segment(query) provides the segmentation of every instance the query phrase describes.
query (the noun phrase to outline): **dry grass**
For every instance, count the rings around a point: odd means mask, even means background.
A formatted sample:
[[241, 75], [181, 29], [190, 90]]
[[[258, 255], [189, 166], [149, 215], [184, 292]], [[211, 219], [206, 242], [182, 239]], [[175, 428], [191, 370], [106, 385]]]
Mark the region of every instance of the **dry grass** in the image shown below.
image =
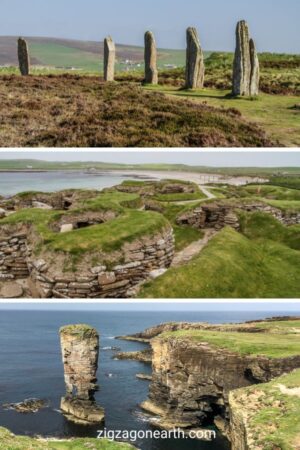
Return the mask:
[[278, 144], [267, 139], [264, 131], [258, 126], [245, 121], [236, 109], [217, 108], [202, 104], [196, 104], [187, 100], [169, 98], [163, 94], [155, 92], [146, 92], [140, 87], [132, 83], [122, 83], [104, 84], [96, 77], [87, 77], [74, 75], [50, 76], [32, 76], [24, 78], [13, 75], [0, 77], [0, 147], [136, 147], [219, 147], [255, 147], [270, 146]]

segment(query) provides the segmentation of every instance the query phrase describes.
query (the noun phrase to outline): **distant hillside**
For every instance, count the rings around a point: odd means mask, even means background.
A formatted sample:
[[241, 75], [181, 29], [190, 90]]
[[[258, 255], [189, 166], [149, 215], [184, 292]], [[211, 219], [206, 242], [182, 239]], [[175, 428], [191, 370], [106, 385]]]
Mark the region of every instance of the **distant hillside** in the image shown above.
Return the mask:
[[[29, 37], [25, 37], [30, 47], [31, 61], [33, 65], [48, 66], [59, 68], [76, 68], [88, 71], [98, 71], [102, 68], [103, 52], [103, 42], [73, 40], [52, 38]], [[135, 69], [140, 70], [143, 63], [144, 49], [145, 48], [141, 47], [117, 44], [117, 70]], [[4, 36], [0, 36], [0, 66], [13, 65], [17, 65], [17, 41], [18, 37]], [[165, 68], [172, 66], [180, 67], [185, 65], [185, 50], [176, 50], [160, 49], [158, 53], [158, 67]]]

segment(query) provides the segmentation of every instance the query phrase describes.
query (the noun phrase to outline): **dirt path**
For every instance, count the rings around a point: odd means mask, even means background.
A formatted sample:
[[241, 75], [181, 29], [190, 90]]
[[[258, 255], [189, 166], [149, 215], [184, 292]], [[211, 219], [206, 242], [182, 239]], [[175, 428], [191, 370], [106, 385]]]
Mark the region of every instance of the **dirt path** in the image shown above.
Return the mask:
[[207, 201], [208, 199], [212, 199], [216, 198], [216, 196], [206, 188], [202, 185], [198, 185], [200, 189], [206, 197], [202, 199], [196, 200], [190, 200], [173, 202], [171, 203], [178, 205], [185, 205], [195, 203], [199, 204], [198, 203]]
[[213, 229], [208, 229], [204, 231], [205, 233], [203, 238], [199, 240], [192, 243], [181, 251], [176, 254], [174, 258], [171, 266], [172, 268], [177, 267], [184, 265], [188, 262], [195, 256], [199, 254], [202, 250], [208, 243], [217, 233], [217, 231]]

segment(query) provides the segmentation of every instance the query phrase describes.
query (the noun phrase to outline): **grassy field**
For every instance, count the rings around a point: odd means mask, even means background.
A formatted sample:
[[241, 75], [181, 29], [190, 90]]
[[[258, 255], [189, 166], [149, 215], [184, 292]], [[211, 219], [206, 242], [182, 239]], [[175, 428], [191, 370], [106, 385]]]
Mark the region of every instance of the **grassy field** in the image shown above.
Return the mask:
[[288, 323], [286, 328], [277, 329], [275, 333], [272, 332], [272, 325], [266, 333], [255, 333], [222, 331], [182, 330], [161, 334], [158, 338], [165, 339], [179, 339], [183, 338], [198, 342], [206, 342], [218, 348], [222, 348], [244, 355], [250, 355], [254, 356], [263, 355], [272, 358], [281, 358], [295, 356], [300, 354], [300, 345], [298, 332], [300, 332], [300, 320], [294, 323], [294, 329], [289, 332]]
[[[300, 382], [300, 370], [296, 370], [288, 374], [284, 375], [270, 382], [233, 391], [230, 395], [230, 402], [241, 411], [247, 414], [247, 425], [248, 433], [252, 438], [255, 446], [266, 450], [270, 449], [294, 450], [299, 448], [300, 436], [300, 398], [295, 389], [299, 390]], [[288, 389], [287, 393], [283, 392], [280, 387]]]
[[88, 438], [57, 441], [51, 440], [47, 441], [23, 436], [16, 436], [4, 428], [0, 428], [0, 450], [73, 450], [84, 450], [88, 448], [95, 450], [133, 450], [134, 447], [128, 444], [114, 442], [110, 442], [106, 440], [96, 439], [88, 439]]
[[192, 102], [182, 102], [159, 93], [146, 92], [140, 87], [130, 84], [101, 84], [97, 78], [76, 76], [24, 77], [9, 76], [1, 78], [0, 93], [2, 97], [0, 141], [0, 146], [11, 147], [154, 147], [241, 147], [266, 147], [278, 144], [267, 138], [263, 130], [240, 117], [238, 111], [233, 109], [226, 110]]
[[225, 228], [214, 237], [198, 256], [184, 266], [171, 269], [161, 277], [144, 285], [139, 297], [147, 298], [299, 298], [300, 292], [300, 255], [299, 250], [295, 250], [299, 244], [299, 227], [286, 233], [279, 224], [275, 234], [268, 233], [275, 228], [272, 218], [266, 217], [265, 221], [255, 219], [255, 225], [244, 220], [243, 235], [229, 228]]
[[179, 90], [176, 88], [168, 86], [159, 86], [157, 87], [148, 87], [145, 89], [161, 92], [170, 95], [191, 100], [198, 103], [202, 103], [217, 107], [234, 108], [241, 112], [242, 115], [249, 120], [261, 126], [267, 132], [270, 139], [277, 140], [282, 145], [290, 147], [300, 146], [300, 118], [299, 111], [292, 108], [299, 103], [299, 97], [290, 95], [288, 96], [264, 94], [260, 94], [258, 99], [234, 98], [230, 97], [230, 91], [218, 89], [209, 89], [190, 91]]

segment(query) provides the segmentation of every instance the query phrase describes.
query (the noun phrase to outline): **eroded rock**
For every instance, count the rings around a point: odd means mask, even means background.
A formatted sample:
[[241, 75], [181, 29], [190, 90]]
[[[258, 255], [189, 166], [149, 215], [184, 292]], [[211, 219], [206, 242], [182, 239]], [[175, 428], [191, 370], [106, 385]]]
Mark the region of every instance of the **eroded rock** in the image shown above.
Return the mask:
[[114, 81], [115, 67], [115, 55], [116, 53], [115, 48], [115, 44], [111, 37], [109, 35], [104, 41], [104, 80], [108, 82], [110, 82]]
[[22, 38], [18, 38], [18, 55], [19, 65], [20, 71], [22, 76], [28, 76], [30, 72], [30, 61], [28, 47], [26, 40]]
[[21, 298], [24, 292], [22, 286], [16, 282], [12, 281], [10, 282], [6, 282], [2, 288], [0, 290], [0, 298], [11, 299], [17, 298]]
[[148, 30], [145, 34], [145, 83], [150, 84], [158, 84], [158, 80], [157, 59], [157, 51], [155, 39], [153, 33]]
[[191, 27], [187, 29], [187, 40], [186, 63], [186, 78], [185, 89], [198, 89], [203, 88], [204, 82], [205, 69], [204, 64], [204, 58], [197, 31], [195, 28]]

